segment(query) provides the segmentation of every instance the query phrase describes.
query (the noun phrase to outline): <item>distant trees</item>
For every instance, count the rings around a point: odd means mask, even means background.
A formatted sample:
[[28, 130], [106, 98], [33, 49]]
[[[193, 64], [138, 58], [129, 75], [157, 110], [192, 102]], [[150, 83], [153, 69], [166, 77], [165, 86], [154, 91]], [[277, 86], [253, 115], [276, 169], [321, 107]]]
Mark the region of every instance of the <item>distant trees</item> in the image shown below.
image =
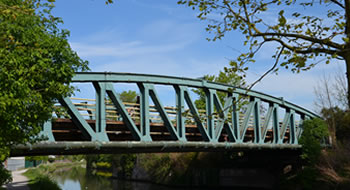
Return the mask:
[[137, 97], [138, 95], [136, 91], [128, 90], [130, 91], [124, 91], [119, 94], [120, 98], [123, 102], [134, 103], [138, 102], [137, 101]]
[[315, 88], [315, 93], [316, 97], [315, 104], [320, 113], [323, 117], [327, 123], [330, 133], [333, 146], [336, 147], [339, 142], [337, 140], [340, 136], [340, 142], [347, 139], [345, 135], [350, 136], [350, 114], [347, 99], [347, 92], [348, 90], [345, 77], [338, 72], [333, 75], [323, 75], [319, 80], [319, 84]]
[[[209, 81], [214, 82], [231, 85], [231, 86], [238, 87], [243, 87], [245, 84], [245, 82], [240, 76], [233, 72], [226, 72], [220, 71], [218, 75], [219, 76], [211, 75], [204, 75], [202, 79]], [[195, 100], [195, 104], [198, 109], [204, 109], [206, 108], [205, 99], [205, 92], [201, 89], [194, 89], [193, 92], [197, 94], [199, 97], [199, 99]], [[222, 103], [224, 102], [224, 98], [228, 95], [227, 94], [222, 92], [218, 92], [218, 95]]]

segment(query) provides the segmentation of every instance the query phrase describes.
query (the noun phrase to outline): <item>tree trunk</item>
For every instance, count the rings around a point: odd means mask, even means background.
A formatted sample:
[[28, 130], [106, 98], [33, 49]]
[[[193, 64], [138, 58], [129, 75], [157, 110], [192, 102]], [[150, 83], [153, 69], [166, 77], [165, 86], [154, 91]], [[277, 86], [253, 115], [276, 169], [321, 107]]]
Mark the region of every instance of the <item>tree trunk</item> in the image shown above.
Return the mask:
[[345, 61], [346, 67], [346, 73], [347, 85], [346, 90], [347, 88], [347, 110], [349, 110], [350, 108], [350, 93], [349, 89], [350, 85], [350, 53], [347, 57], [346, 55]]
[[[347, 110], [349, 110], [350, 108], [350, 90], [349, 92], [350, 84], [350, 50], [349, 52], [350, 45], [350, 41], [346, 42], [344, 50], [346, 50], [342, 56], [345, 59], [346, 69], [347, 88]], [[344, 0], [345, 15], [345, 23], [346, 21], [345, 30], [345, 34], [348, 39], [350, 39], [350, 1], [348, 0]]]

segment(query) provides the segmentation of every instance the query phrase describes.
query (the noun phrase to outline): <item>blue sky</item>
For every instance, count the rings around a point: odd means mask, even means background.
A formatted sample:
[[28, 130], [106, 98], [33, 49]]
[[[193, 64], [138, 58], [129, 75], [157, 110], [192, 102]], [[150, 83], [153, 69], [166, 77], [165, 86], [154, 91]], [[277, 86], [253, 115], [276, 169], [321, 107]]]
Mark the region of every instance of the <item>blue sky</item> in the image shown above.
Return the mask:
[[[195, 78], [208, 74], [217, 74], [223, 67], [228, 66], [228, 59], [233, 59], [240, 54], [236, 50], [243, 50], [243, 36], [238, 32], [228, 33], [224, 39], [214, 42], [209, 42], [205, 39], [211, 35], [205, 32], [206, 23], [196, 18], [196, 12], [188, 7], [177, 5], [177, 0], [116, 0], [114, 4], [107, 5], [101, 0], [57, 0], [53, 14], [62, 18], [65, 22], [61, 27], [70, 30], [71, 34], [69, 41], [73, 49], [78, 53], [80, 57], [90, 62], [91, 71], [127, 72], [136, 73], [156, 74]], [[313, 102], [315, 97], [312, 91], [323, 73], [332, 73], [338, 69], [342, 69], [341, 64], [331, 64], [329, 65], [320, 65], [310, 71], [299, 74], [294, 74], [287, 70], [281, 69], [278, 75], [269, 75], [260, 83], [256, 85], [254, 89], [277, 97], [283, 97], [287, 100], [306, 108], [314, 110]], [[257, 62], [250, 65], [247, 78], [248, 83], [253, 82], [274, 63], [270, 56], [274, 51], [274, 44], [264, 46], [257, 56]], [[274, 16], [270, 16], [271, 21], [278, 20]]]

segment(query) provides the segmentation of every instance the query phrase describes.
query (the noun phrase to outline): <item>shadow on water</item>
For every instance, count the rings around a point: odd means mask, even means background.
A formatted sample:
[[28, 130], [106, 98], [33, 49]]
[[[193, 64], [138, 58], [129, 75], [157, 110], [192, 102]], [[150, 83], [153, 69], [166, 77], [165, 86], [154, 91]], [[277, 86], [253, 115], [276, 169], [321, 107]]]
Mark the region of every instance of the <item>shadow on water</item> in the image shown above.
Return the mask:
[[[57, 170], [53, 174], [53, 179], [58, 183], [62, 190], [100, 190], [98, 189], [105, 190], [168, 190], [191, 189], [219, 189], [217, 188], [203, 187], [199, 188], [183, 187], [172, 187], [145, 182], [126, 180], [115, 179], [102, 176], [94, 175], [87, 173], [85, 168], [80, 165], [75, 165], [75, 166], [64, 168]], [[222, 187], [221, 189], [247, 190], [255, 190], [251, 188], [228, 187], [228, 188]]]

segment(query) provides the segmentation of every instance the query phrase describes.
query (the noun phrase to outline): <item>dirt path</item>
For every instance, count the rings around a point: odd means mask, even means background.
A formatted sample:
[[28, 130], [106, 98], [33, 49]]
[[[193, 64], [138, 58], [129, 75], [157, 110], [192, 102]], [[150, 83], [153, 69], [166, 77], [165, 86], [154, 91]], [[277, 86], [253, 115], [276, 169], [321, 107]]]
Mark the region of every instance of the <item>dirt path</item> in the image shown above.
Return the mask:
[[12, 173], [13, 181], [10, 183], [4, 186], [6, 189], [11, 190], [30, 190], [27, 184], [29, 180], [29, 179], [21, 174], [27, 170], [22, 170], [18, 171], [13, 171]]

